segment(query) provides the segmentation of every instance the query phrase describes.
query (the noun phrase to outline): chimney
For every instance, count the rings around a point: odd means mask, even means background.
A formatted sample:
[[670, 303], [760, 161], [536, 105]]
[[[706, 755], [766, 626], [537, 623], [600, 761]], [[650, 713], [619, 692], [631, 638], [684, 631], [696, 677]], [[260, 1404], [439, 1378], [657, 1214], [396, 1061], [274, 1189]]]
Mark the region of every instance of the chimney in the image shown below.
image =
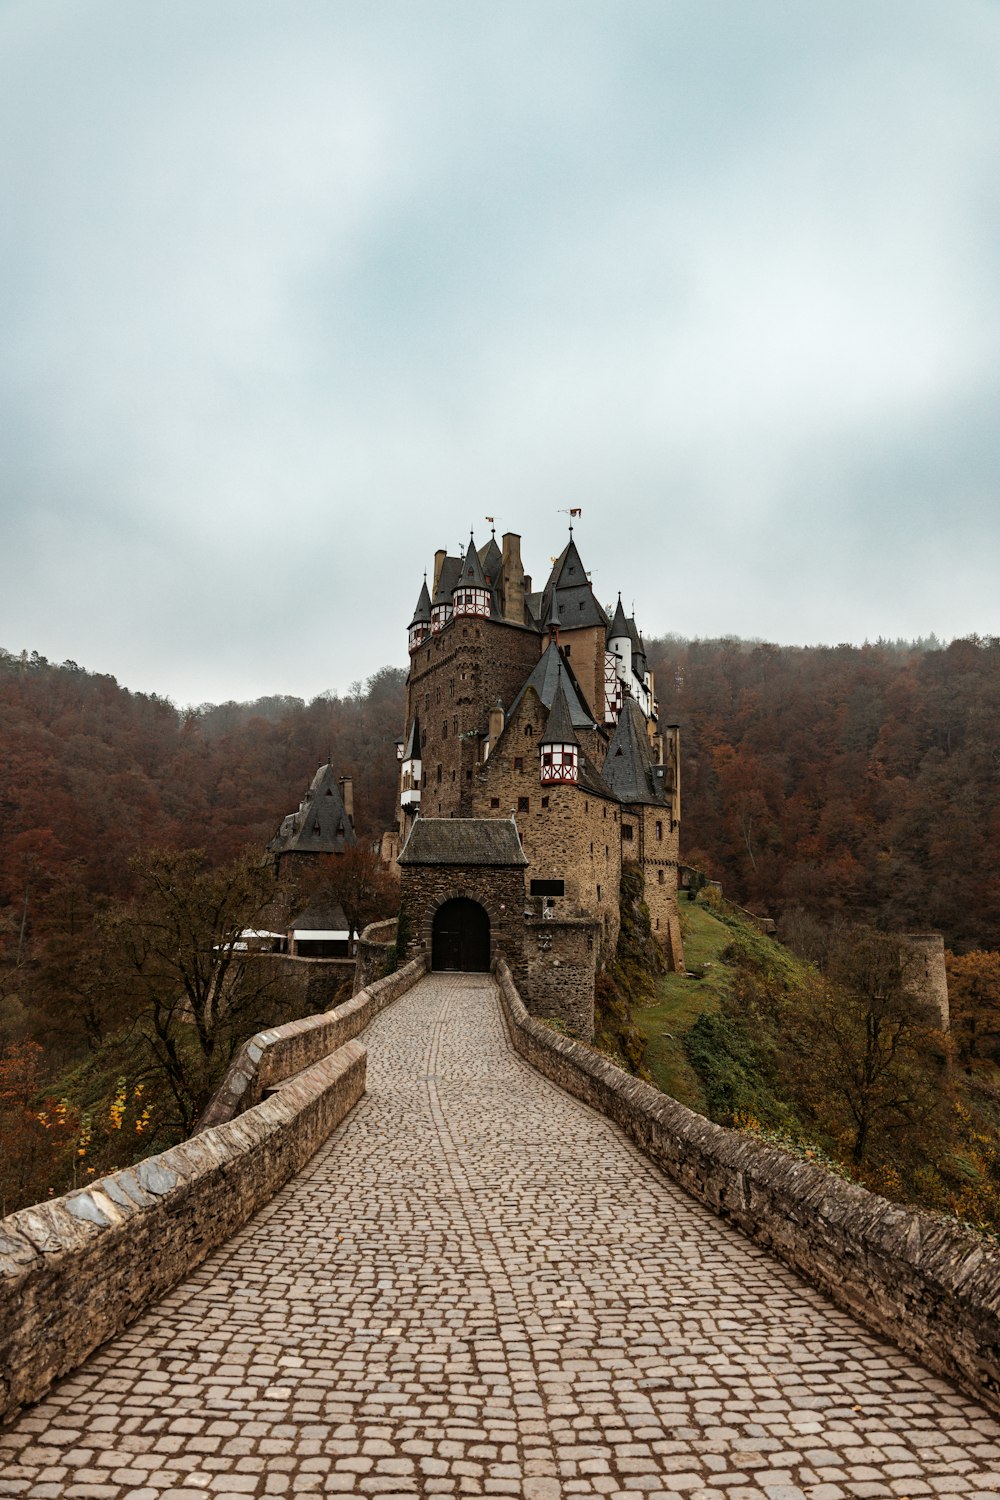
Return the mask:
[[488, 754], [492, 752], [505, 727], [505, 712], [502, 700], [498, 698], [496, 704], [489, 710], [488, 733]]
[[520, 535], [513, 533], [505, 533], [502, 538], [502, 584], [503, 618], [516, 624], [523, 625], [525, 614], [524, 598], [525, 594], [525, 581], [520, 552]]
[[437, 592], [442, 567], [447, 554], [445, 549], [440, 549], [435, 552], [434, 559], [432, 598]]
[[353, 823], [354, 806], [353, 801], [353, 780], [349, 777], [344, 777], [339, 779], [339, 787], [346, 814]]

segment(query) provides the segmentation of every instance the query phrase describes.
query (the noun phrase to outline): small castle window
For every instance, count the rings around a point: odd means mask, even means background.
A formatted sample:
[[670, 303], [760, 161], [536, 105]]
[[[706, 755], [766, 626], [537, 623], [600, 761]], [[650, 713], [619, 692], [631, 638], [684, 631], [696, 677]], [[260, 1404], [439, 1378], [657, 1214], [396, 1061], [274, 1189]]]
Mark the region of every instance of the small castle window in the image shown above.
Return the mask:
[[518, 797], [518, 811], [526, 813], [530, 811], [530, 799], [527, 797]]
[[544, 796], [541, 800], [541, 805], [543, 809], [548, 808], [549, 804], [549, 800], [548, 796]]
[[449, 697], [454, 699], [455, 687], [455, 681], [452, 677], [449, 681]]
[[533, 733], [533, 728], [530, 723], [525, 725], [524, 732], [525, 736], [530, 737]]
[[468, 637], [469, 632], [467, 627], [463, 627], [463, 637]]
[[444, 721], [442, 728], [442, 739], [446, 739], [448, 735], [448, 726], [447, 721]]
[[663, 833], [663, 826], [662, 821], [656, 821], [656, 838], [658, 841], [662, 841]]
[[439, 786], [442, 782], [442, 766], [439, 762], [436, 767], [436, 779]]
[[499, 809], [500, 805], [500, 801], [499, 797], [492, 797], [490, 800], [490, 805], [491, 809]]
[[665, 883], [665, 874], [662, 868], [658, 870], [658, 883], [662, 885]]
[[514, 762], [514, 770], [519, 772], [523, 770], [523, 757], [515, 757]]
[[571, 655], [571, 646], [567, 644], [564, 647], [564, 654], [568, 659]]
[[633, 839], [633, 829], [631, 825], [622, 825], [622, 837], [623, 841], [631, 842]]
[[599, 903], [601, 900], [601, 886], [599, 883], [596, 888], [597, 894], [597, 899]]
[[458, 731], [458, 721], [457, 716], [453, 716], [453, 733], [457, 735]]

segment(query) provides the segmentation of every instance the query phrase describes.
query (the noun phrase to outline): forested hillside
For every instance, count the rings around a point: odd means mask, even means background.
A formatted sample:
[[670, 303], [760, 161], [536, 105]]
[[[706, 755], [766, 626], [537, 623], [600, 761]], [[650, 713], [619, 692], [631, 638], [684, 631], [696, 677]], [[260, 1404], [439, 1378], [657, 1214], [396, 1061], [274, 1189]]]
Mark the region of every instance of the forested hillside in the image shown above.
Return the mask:
[[[177, 1140], [241, 1036], [284, 1013], [291, 1000], [244, 982], [222, 1034], [192, 1024], [214, 981], [192, 982], [183, 965], [199, 971], [219, 932], [252, 924], [275, 890], [258, 854], [326, 758], [354, 780], [356, 825], [363, 842], [393, 824], [397, 769], [395, 742], [402, 726], [404, 672], [387, 667], [343, 697], [271, 698], [184, 710], [67, 663], [0, 653], [0, 1137], [0, 1207], [29, 1201]], [[728, 896], [779, 918], [790, 941], [808, 937], [810, 921], [844, 918], [886, 928], [938, 928], [961, 957], [951, 960], [956, 1047], [966, 1069], [992, 1069], [1000, 1031], [996, 952], [1000, 945], [1000, 642], [993, 638], [927, 646], [786, 648], [736, 641], [651, 641], [661, 719], [682, 724], [683, 856], [723, 881]]]
[[84, 925], [96, 900], [131, 894], [130, 858], [144, 849], [203, 848], [214, 865], [224, 864], [248, 844], [263, 845], [274, 833], [283, 814], [294, 809], [320, 763], [330, 757], [339, 774], [355, 777], [355, 822], [360, 837], [375, 837], [393, 821], [396, 769], [394, 742], [401, 729], [403, 672], [388, 667], [347, 697], [324, 695], [307, 704], [296, 698], [266, 698], [250, 704], [229, 703], [181, 712], [165, 699], [121, 689], [112, 677], [91, 674], [71, 662], [57, 666], [36, 655], [16, 657], [0, 651], [0, 987], [6, 970], [32, 963], [54, 932]]
[[884, 643], [859, 647], [781, 647], [732, 639], [715, 641], [654, 640], [648, 644], [662, 719], [682, 724], [682, 855], [722, 879], [728, 896], [777, 916], [799, 907], [821, 918], [842, 915], [901, 930], [939, 929], [953, 949], [1000, 947], [1000, 638], [958, 639], [943, 649]]

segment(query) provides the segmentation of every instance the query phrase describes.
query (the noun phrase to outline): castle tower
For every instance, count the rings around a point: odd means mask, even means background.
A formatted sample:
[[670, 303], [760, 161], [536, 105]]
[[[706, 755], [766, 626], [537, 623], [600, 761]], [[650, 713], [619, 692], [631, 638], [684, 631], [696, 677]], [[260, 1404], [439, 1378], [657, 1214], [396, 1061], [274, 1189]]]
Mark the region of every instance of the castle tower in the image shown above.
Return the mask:
[[452, 600], [452, 617], [467, 616], [488, 617], [492, 614], [490, 592], [473, 539], [470, 533], [469, 546], [465, 557], [462, 561], [460, 572], [453, 589]]
[[425, 573], [423, 583], [411, 623], [409, 627], [409, 649], [412, 654], [427, 638], [431, 632], [431, 602]]
[[573, 728], [570, 706], [568, 702], [560, 673], [558, 688], [539, 747], [540, 763], [540, 779], [543, 786], [557, 784], [574, 784], [578, 782], [581, 746]]

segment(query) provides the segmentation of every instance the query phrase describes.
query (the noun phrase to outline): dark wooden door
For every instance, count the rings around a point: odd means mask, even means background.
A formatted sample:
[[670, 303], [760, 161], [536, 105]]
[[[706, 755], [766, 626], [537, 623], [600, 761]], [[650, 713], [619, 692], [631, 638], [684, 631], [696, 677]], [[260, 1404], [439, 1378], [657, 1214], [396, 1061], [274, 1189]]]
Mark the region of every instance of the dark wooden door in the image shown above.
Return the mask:
[[454, 898], [441, 906], [435, 915], [432, 936], [432, 966], [435, 971], [468, 972], [488, 972], [490, 965], [490, 927], [488, 915], [482, 906], [469, 898]]

